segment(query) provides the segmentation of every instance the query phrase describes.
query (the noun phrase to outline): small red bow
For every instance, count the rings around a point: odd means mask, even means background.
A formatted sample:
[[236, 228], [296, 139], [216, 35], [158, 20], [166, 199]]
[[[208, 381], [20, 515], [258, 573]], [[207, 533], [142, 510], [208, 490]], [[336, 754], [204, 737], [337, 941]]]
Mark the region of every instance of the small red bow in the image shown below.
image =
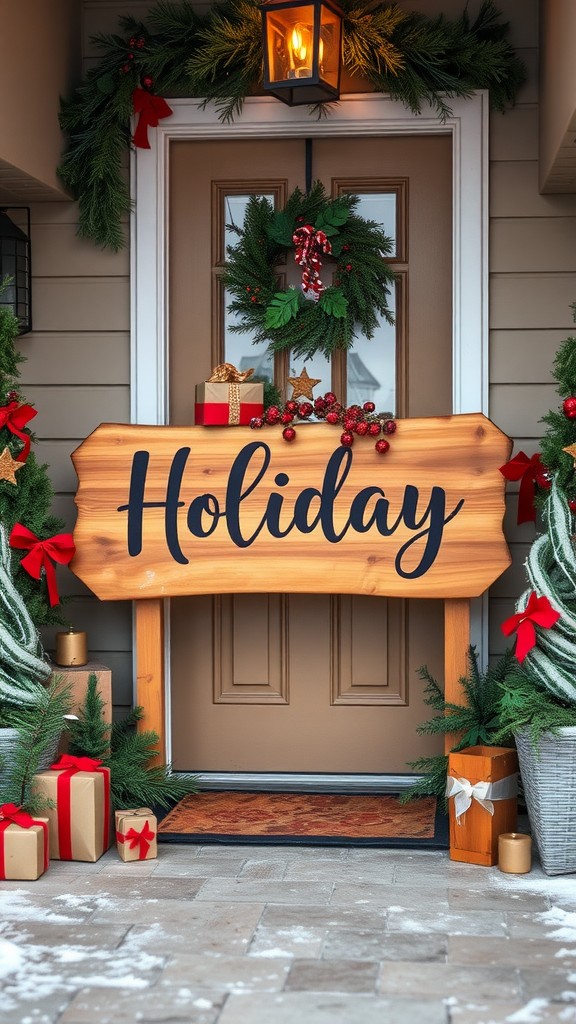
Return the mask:
[[24, 432], [23, 428], [33, 417], [37, 415], [37, 411], [27, 404], [19, 405], [17, 401], [12, 401], [7, 405], [0, 408], [0, 429], [5, 427], [21, 440], [23, 441], [24, 447], [16, 457], [16, 461], [25, 462], [29, 454], [31, 443], [30, 435]]
[[322, 266], [320, 255], [324, 254], [329, 255], [332, 250], [331, 243], [323, 231], [315, 229], [312, 225], [308, 224], [296, 229], [293, 234], [293, 242], [296, 247], [295, 262], [300, 266], [305, 268], [302, 275], [302, 291], [312, 290], [316, 300], [324, 287], [320, 279], [319, 272]]
[[159, 121], [173, 113], [172, 109], [163, 98], [137, 86], [132, 95], [134, 114], [140, 116], [133, 137], [133, 142], [136, 147], [143, 148], [150, 148], [147, 131], [148, 127], [157, 127]]
[[516, 630], [517, 638], [515, 654], [519, 661], [522, 662], [531, 649], [536, 645], [536, 637], [535, 624], [543, 628], [551, 628], [561, 617], [560, 613], [555, 610], [546, 596], [538, 597], [535, 591], [531, 591], [525, 610], [517, 613], [502, 623], [501, 628], [505, 636], [509, 636]]
[[16, 523], [10, 534], [9, 542], [12, 547], [22, 549], [27, 549], [29, 553], [21, 560], [21, 565], [33, 578], [39, 580], [43, 567], [45, 571], [49, 600], [51, 606], [59, 604], [59, 600], [54, 562], [61, 564], [69, 564], [75, 553], [75, 547], [72, 534], [58, 534], [44, 541], [39, 540], [33, 533], [21, 524]]
[[139, 859], [145, 859], [147, 853], [150, 847], [151, 842], [155, 837], [155, 832], [150, 829], [147, 819], [139, 832], [133, 826], [124, 834], [117, 831], [117, 838], [120, 843], [128, 842], [130, 849], [134, 849], [139, 845]]
[[57, 762], [50, 766], [51, 770], [76, 769], [76, 771], [93, 772], [102, 764], [101, 760], [83, 756], [78, 757], [67, 754], [62, 754]]
[[33, 817], [11, 802], [0, 805], [0, 820], [8, 821], [26, 829], [30, 828], [35, 823]]
[[541, 454], [535, 453], [529, 458], [522, 450], [512, 459], [499, 469], [507, 480], [514, 481], [520, 480], [517, 521], [518, 525], [530, 521], [536, 521], [536, 511], [534, 503], [535, 485], [545, 489], [550, 488], [551, 482], [547, 475], [547, 468], [541, 463]]

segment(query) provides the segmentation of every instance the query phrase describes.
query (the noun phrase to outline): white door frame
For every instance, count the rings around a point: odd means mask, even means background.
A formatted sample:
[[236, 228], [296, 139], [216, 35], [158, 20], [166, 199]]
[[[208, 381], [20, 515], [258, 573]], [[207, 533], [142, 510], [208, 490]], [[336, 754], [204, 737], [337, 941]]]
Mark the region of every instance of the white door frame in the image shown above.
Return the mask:
[[[452, 115], [442, 123], [430, 108], [415, 116], [399, 102], [379, 94], [352, 94], [342, 98], [325, 119], [315, 120], [305, 107], [289, 107], [271, 97], [250, 97], [245, 101], [242, 113], [232, 124], [221, 124], [212, 103], [203, 108], [198, 100], [184, 99], [169, 100], [174, 113], [150, 132], [151, 150], [135, 149], [131, 163], [131, 183], [134, 208], [131, 219], [131, 423], [163, 424], [167, 422], [168, 368], [168, 225], [170, 141], [175, 140], [271, 138], [341, 136], [343, 140], [358, 135], [448, 135], [452, 136], [453, 172], [452, 348], [453, 354], [453, 413], [488, 412], [488, 93], [479, 91], [469, 98], [451, 100]], [[473, 638], [485, 663], [487, 652], [486, 600], [479, 599], [473, 614]]]

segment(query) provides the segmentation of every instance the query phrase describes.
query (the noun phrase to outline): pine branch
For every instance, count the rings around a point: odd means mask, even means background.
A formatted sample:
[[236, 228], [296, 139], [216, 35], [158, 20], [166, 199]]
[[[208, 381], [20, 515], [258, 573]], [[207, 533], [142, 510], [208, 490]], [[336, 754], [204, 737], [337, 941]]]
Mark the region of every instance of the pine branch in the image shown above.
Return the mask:
[[25, 707], [12, 707], [9, 717], [9, 724], [18, 731], [18, 741], [9, 770], [9, 781], [5, 792], [0, 795], [0, 802], [13, 802], [34, 814], [45, 805], [41, 799], [33, 794], [33, 777], [39, 770], [42, 760], [47, 753], [55, 752], [59, 738], [65, 726], [65, 715], [69, 714], [71, 705], [71, 686], [63, 686], [61, 677], [53, 680], [48, 688], [39, 686], [36, 691], [35, 702]]
[[109, 754], [111, 726], [104, 717], [105, 703], [98, 688], [98, 679], [96, 673], [89, 673], [86, 695], [78, 714], [78, 720], [70, 724], [69, 753], [74, 756], [85, 756], [102, 760]]

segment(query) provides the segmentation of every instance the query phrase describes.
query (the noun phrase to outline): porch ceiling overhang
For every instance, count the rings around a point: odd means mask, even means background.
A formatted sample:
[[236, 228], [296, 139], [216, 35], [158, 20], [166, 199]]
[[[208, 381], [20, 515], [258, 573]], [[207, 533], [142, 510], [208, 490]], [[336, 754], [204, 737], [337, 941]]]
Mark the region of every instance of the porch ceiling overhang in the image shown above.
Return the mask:
[[4, 160], [0, 159], [0, 205], [12, 206], [17, 205], [29, 205], [34, 202], [57, 201], [70, 200], [70, 196], [63, 189], [60, 191], [37, 179]]
[[573, 0], [542, 0], [540, 10], [539, 151], [540, 190], [544, 193], [576, 193], [576, 66], [573, 55], [573, 43], [576, 36], [576, 5]]

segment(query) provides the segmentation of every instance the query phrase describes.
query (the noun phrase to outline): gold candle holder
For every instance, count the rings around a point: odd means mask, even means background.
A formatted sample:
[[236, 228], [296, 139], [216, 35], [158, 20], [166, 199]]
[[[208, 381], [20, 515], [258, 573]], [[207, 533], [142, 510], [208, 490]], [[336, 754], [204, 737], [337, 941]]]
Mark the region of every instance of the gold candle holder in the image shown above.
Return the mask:
[[523, 834], [513, 832], [501, 834], [498, 838], [498, 851], [499, 855], [498, 864], [499, 869], [506, 873], [516, 873], [521, 874], [530, 872], [531, 868], [532, 840], [530, 836]]
[[88, 662], [87, 649], [87, 632], [75, 631], [71, 625], [67, 632], [58, 632], [56, 635], [56, 648], [54, 660], [60, 666], [79, 666], [84, 665]]

